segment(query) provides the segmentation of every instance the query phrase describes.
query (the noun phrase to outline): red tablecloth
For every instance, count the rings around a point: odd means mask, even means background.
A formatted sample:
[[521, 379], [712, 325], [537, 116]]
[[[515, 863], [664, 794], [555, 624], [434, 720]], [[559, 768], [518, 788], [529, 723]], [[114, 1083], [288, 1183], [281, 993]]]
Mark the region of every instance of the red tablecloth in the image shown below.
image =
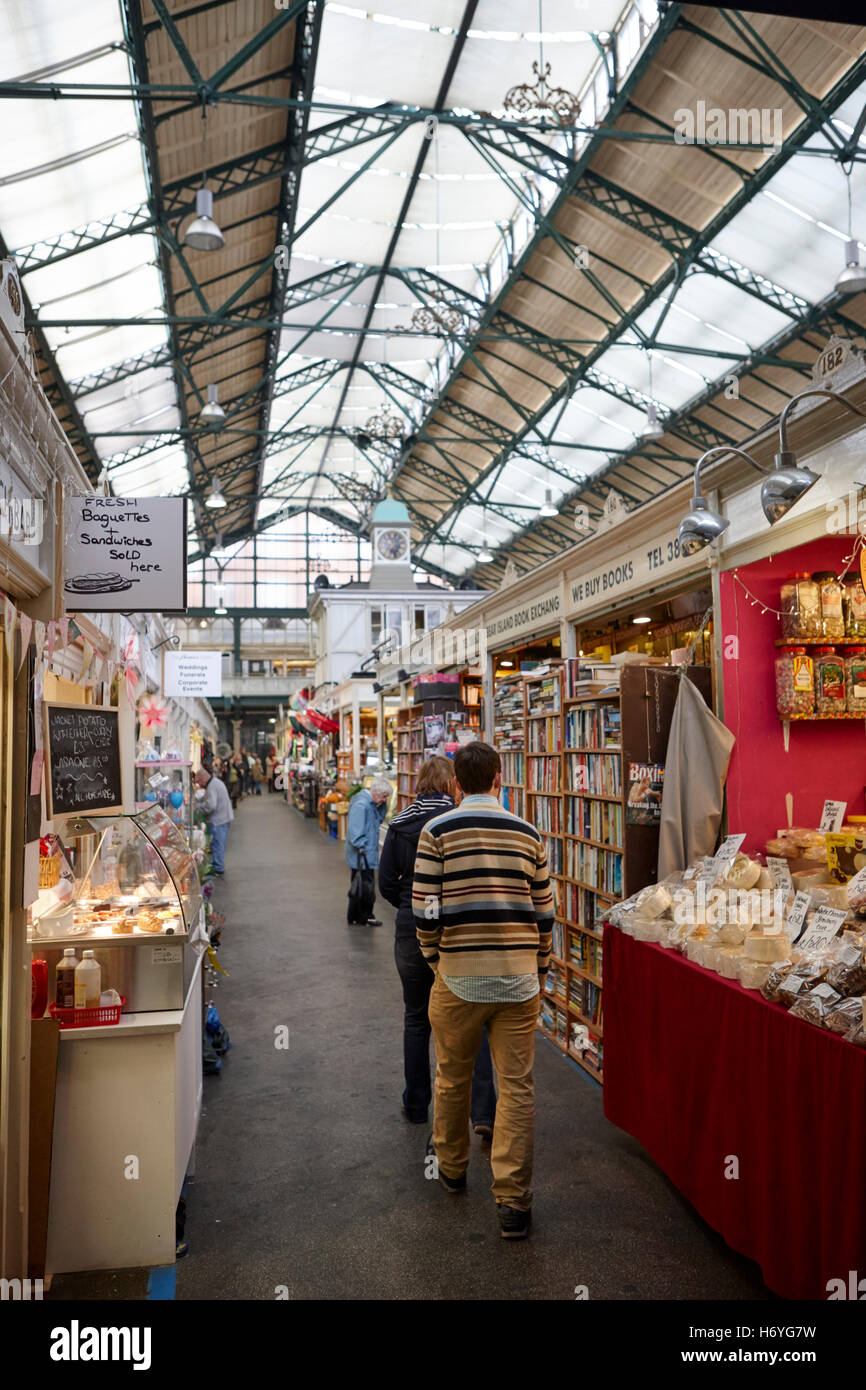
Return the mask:
[[[767, 1287], [790, 1299], [826, 1299], [829, 1279], [866, 1278], [866, 1052], [829, 1033], [790, 1016], [787, 1011], [659, 946], [639, 942], [608, 926], [604, 939], [604, 1106], [607, 1117], [638, 1140], [705, 1219], [736, 1250], [759, 1262]], [[739, 1178], [725, 1177], [735, 1169], [731, 1159], [738, 1159]]]

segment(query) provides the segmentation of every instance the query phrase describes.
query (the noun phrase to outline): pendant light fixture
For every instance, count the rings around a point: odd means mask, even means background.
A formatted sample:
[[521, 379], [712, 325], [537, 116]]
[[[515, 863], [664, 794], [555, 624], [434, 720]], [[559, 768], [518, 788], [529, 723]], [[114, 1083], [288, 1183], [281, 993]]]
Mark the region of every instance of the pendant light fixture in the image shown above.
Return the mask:
[[228, 552], [223, 542], [223, 536], [219, 531], [216, 535], [215, 541], [210, 553], [211, 557], [216, 561], [228, 559]]
[[487, 535], [486, 512], [486, 507], [482, 507], [482, 543], [477, 556], [478, 563], [485, 564], [492, 563], [495, 557], [488, 543]]
[[551, 518], [558, 516], [558, 508], [553, 504], [552, 497], [552, 490], [549, 488], [545, 488], [545, 500], [539, 511], [539, 517]]
[[184, 234], [184, 246], [195, 250], [214, 251], [222, 249], [225, 243], [224, 237], [213, 216], [213, 195], [206, 185], [206, 107], [202, 107], [202, 187], [196, 192], [196, 215]]
[[225, 616], [228, 611], [224, 604], [224, 596], [222, 592], [218, 592], [216, 598], [216, 606], [214, 610], [215, 615], [220, 616]]
[[846, 174], [847, 184], [848, 214], [848, 238], [845, 251], [846, 263], [835, 284], [835, 291], [843, 295], [848, 295], [866, 290], [866, 269], [859, 264], [859, 242], [853, 235], [851, 180], [851, 172], [850, 167]]
[[656, 404], [653, 399], [652, 353], [650, 349], [647, 353], [649, 377], [649, 389], [648, 393], [650, 398], [646, 408], [646, 421], [643, 438], [654, 440], [662, 438], [665, 432], [659, 421]]
[[227, 503], [222, 491], [219, 479], [216, 475], [212, 481], [211, 490], [205, 501], [205, 506], [211, 509], [222, 509], [226, 507]]
[[200, 422], [212, 428], [219, 428], [226, 418], [225, 411], [218, 401], [218, 387], [215, 383], [207, 386], [207, 401], [199, 415]]

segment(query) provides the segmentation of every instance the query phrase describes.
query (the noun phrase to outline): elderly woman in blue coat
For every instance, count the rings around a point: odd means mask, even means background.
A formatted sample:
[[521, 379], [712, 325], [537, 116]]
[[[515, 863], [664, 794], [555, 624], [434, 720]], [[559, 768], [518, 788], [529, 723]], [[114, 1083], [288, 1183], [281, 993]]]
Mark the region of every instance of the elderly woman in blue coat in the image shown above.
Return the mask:
[[380, 926], [382, 922], [371, 915], [375, 901], [375, 871], [379, 862], [379, 831], [387, 811], [387, 804], [392, 792], [392, 783], [384, 778], [374, 778], [369, 787], [361, 790], [354, 795], [349, 804], [346, 843], [346, 861], [352, 871], [360, 867], [369, 878], [369, 913], [360, 920], [353, 914], [353, 903], [350, 897], [347, 918], [349, 924]]

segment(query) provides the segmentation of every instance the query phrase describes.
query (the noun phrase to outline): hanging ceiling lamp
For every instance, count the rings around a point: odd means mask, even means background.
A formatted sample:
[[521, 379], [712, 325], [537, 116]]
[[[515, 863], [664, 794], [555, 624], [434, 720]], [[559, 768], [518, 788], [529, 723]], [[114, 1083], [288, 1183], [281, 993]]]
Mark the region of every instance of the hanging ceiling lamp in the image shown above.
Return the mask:
[[846, 173], [847, 183], [848, 213], [848, 238], [845, 251], [846, 265], [840, 274], [835, 285], [836, 292], [845, 295], [866, 291], [866, 269], [859, 264], [859, 242], [853, 235], [852, 224], [851, 169]]
[[211, 491], [205, 501], [205, 505], [210, 509], [221, 509], [226, 507], [227, 503], [222, 491], [219, 478], [215, 476], [212, 482]]
[[206, 185], [206, 110], [203, 106], [202, 115], [202, 187], [196, 192], [196, 215], [184, 234], [184, 246], [195, 250], [213, 251], [222, 249], [225, 243], [224, 237], [213, 216], [213, 195]]
[[479, 563], [485, 564], [494, 562], [495, 558], [485, 539], [478, 554], [477, 559]]
[[552, 490], [549, 488], [545, 488], [545, 500], [539, 511], [539, 516], [549, 518], [556, 517], [559, 511], [552, 501]]
[[225, 411], [218, 401], [218, 387], [215, 383], [207, 386], [207, 401], [199, 415], [199, 420], [204, 424], [211, 427], [220, 427], [226, 418]]
[[214, 610], [215, 615], [220, 616], [226, 615], [228, 611], [224, 604], [224, 597], [221, 592], [216, 595], [216, 603], [217, 605]]
[[531, 65], [535, 82], [516, 84], [507, 91], [503, 103], [505, 114], [538, 125], [544, 130], [549, 125], [569, 126], [574, 124], [580, 112], [581, 105], [577, 95], [549, 82], [551, 69], [549, 63], [545, 64], [543, 54], [543, 13], [542, 0], [538, 1], [539, 59]]
[[[658, 418], [657, 406], [651, 398], [646, 405], [646, 420], [643, 434], [644, 438], [653, 440], [662, 438], [665, 432]], [[653, 394], [652, 367], [652, 351], [647, 351], [649, 378], [649, 396], [652, 398]]]
[[211, 557], [215, 560], [222, 560], [228, 558], [228, 553], [223, 541], [222, 533], [217, 533], [214, 544], [210, 553]]

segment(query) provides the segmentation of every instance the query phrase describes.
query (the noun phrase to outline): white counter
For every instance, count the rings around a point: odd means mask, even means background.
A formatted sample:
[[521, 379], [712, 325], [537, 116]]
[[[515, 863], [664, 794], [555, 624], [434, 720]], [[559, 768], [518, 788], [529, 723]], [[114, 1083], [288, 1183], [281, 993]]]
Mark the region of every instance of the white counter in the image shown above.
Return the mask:
[[175, 1259], [175, 1209], [193, 1152], [202, 1096], [202, 1047], [201, 960], [199, 956], [182, 1010], [122, 1015], [119, 1024], [61, 1031], [55, 1108], [46, 1273], [171, 1265]]

